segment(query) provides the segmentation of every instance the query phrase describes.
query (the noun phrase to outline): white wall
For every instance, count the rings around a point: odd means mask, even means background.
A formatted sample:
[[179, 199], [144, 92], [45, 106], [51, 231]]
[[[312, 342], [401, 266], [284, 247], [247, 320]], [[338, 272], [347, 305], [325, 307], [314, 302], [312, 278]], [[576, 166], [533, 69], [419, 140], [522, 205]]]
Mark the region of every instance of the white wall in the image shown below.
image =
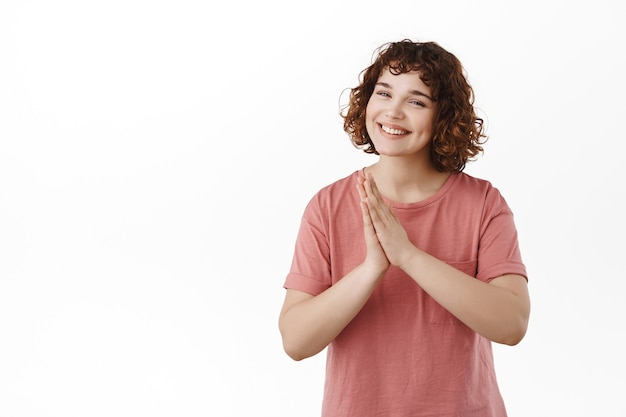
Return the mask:
[[276, 322], [301, 211], [316, 189], [374, 160], [353, 148], [342, 130], [337, 106], [341, 91], [354, 85], [377, 45], [402, 38], [438, 41], [464, 62], [491, 135], [484, 156], [467, 168], [468, 173], [490, 179], [503, 193], [516, 214], [523, 253], [529, 271], [533, 310], [528, 336], [518, 347], [495, 347], [500, 383], [511, 416], [626, 416], [623, 394], [626, 365], [621, 344], [624, 333], [624, 173], [625, 61], [621, 7], [617, 1], [435, 2], [406, 1], [326, 0], [304, 3], [282, 0], [230, 2], [125, 0], [104, 2], [15, 0], [0, 2], [0, 416], [318, 416], [323, 379], [323, 354], [297, 364], [283, 354]]

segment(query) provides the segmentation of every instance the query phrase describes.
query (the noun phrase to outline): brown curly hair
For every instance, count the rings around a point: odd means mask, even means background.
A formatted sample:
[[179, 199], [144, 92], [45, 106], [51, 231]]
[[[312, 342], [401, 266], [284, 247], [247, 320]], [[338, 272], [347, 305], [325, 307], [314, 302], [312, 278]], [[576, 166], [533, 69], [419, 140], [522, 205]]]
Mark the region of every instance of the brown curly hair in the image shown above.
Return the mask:
[[434, 42], [415, 42], [405, 39], [400, 41], [387, 43], [376, 49], [374, 63], [360, 73], [361, 81], [360, 85], [350, 90], [349, 103], [341, 109], [340, 113], [344, 121], [344, 130], [349, 136], [353, 144], [364, 152], [378, 154], [366, 129], [365, 117], [367, 105], [382, 72], [387, 68], [395, 75], [418, 70], [422, 80], [431, 90], [433, 98], [436, 103], [436, 111], [431, 150], [431, 158], [436, 169], [441, 172], [459, 172], [463, 170], [467, 162], [483, 151], [482, 145], [486, 140], [482, 118], [477, 117], [474, 107], [474, 95], [473, 90], [465, 76], [464, 70], [459, 60], [452, 54]]

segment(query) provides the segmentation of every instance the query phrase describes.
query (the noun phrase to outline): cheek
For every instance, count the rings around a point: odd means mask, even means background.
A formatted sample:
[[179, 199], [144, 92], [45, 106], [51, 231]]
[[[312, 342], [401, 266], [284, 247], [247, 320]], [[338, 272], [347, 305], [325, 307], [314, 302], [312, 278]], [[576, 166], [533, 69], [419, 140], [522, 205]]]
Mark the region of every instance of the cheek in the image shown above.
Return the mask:
[[429, 132], [432, 134], [434, 131], [434, 118], [432, 117], [426, 117], [428, 118], [424, 118], [421, 123], [424, 131]]
[[375, 99], [370, 99], [367, 104], [365, 108], [365, 110], [366, 120], [371, 117], [372, 118], [377, 114], [380, 112], [380, 105], [378, 105]]
[[370, 130], [372, 129], [374, 124], [373, 117], [370, 116], [374, 113], [371, 110], [369, 103], [367, 107], [366, 107], [364, 119], [365, 123], [365, 127], [369, 135], [370, 134], [371, 134]]
[[367, 132], [370, 137], [371, 139], [374, 133], [377, 126], [373, 119], [372, 119], [366, 116], [368, 115], [366, 113], [365, 122], [365, 127]]

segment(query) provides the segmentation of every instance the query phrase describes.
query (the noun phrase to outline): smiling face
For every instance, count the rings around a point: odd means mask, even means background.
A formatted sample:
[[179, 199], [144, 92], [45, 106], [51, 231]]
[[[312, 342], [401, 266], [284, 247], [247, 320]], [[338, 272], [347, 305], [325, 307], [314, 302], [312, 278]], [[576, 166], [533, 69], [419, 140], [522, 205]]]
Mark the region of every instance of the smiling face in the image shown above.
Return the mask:
[[378, 80], [366, 108], [366, 125], [367, 131], [378, 153], [383, 156], [422, 157], [430, 161], [430, 147], [433, 135], [433, 127], [435, 116], [435, 103], [431, 96], [431, 90], [421, 79], [418, 72], [411, 72], [395, 75], [385, 68]]

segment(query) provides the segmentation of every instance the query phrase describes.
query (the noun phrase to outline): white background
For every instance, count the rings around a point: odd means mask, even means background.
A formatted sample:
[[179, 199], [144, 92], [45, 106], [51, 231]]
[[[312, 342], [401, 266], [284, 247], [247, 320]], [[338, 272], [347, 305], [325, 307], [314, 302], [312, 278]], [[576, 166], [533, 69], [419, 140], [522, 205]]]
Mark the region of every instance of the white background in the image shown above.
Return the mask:
[[1, 1], [0, 6], [0, 416], [213, 416], [310, 417], [319, 415], [324, 369], [324, 354], [295, 363], [283, 353], [276, 323], [300, 217], [307, 201], [319, 188], [376, 160], [354, 149], [342, 129], [337, 107], [343, 89], [355, 86], [374, 49], [384, 42], [406, 38], [436, 41], [462, 59], [490, 135], [484, 156], [468, 166], [467, 172], [490, 180], [500, 189], [515, 212], [523, 255], [529, 271], [533, 309], [528, 336], [516, 347], [495, 346], [498, 375], [510, 416], [625, 416], [624, 301], [624, 129], [626, 90], [623, 13], [619, 1], [539, 1], [511, 2], [326, 0], [302, 3], [283, 0], [215, 2], [197, 1]]

